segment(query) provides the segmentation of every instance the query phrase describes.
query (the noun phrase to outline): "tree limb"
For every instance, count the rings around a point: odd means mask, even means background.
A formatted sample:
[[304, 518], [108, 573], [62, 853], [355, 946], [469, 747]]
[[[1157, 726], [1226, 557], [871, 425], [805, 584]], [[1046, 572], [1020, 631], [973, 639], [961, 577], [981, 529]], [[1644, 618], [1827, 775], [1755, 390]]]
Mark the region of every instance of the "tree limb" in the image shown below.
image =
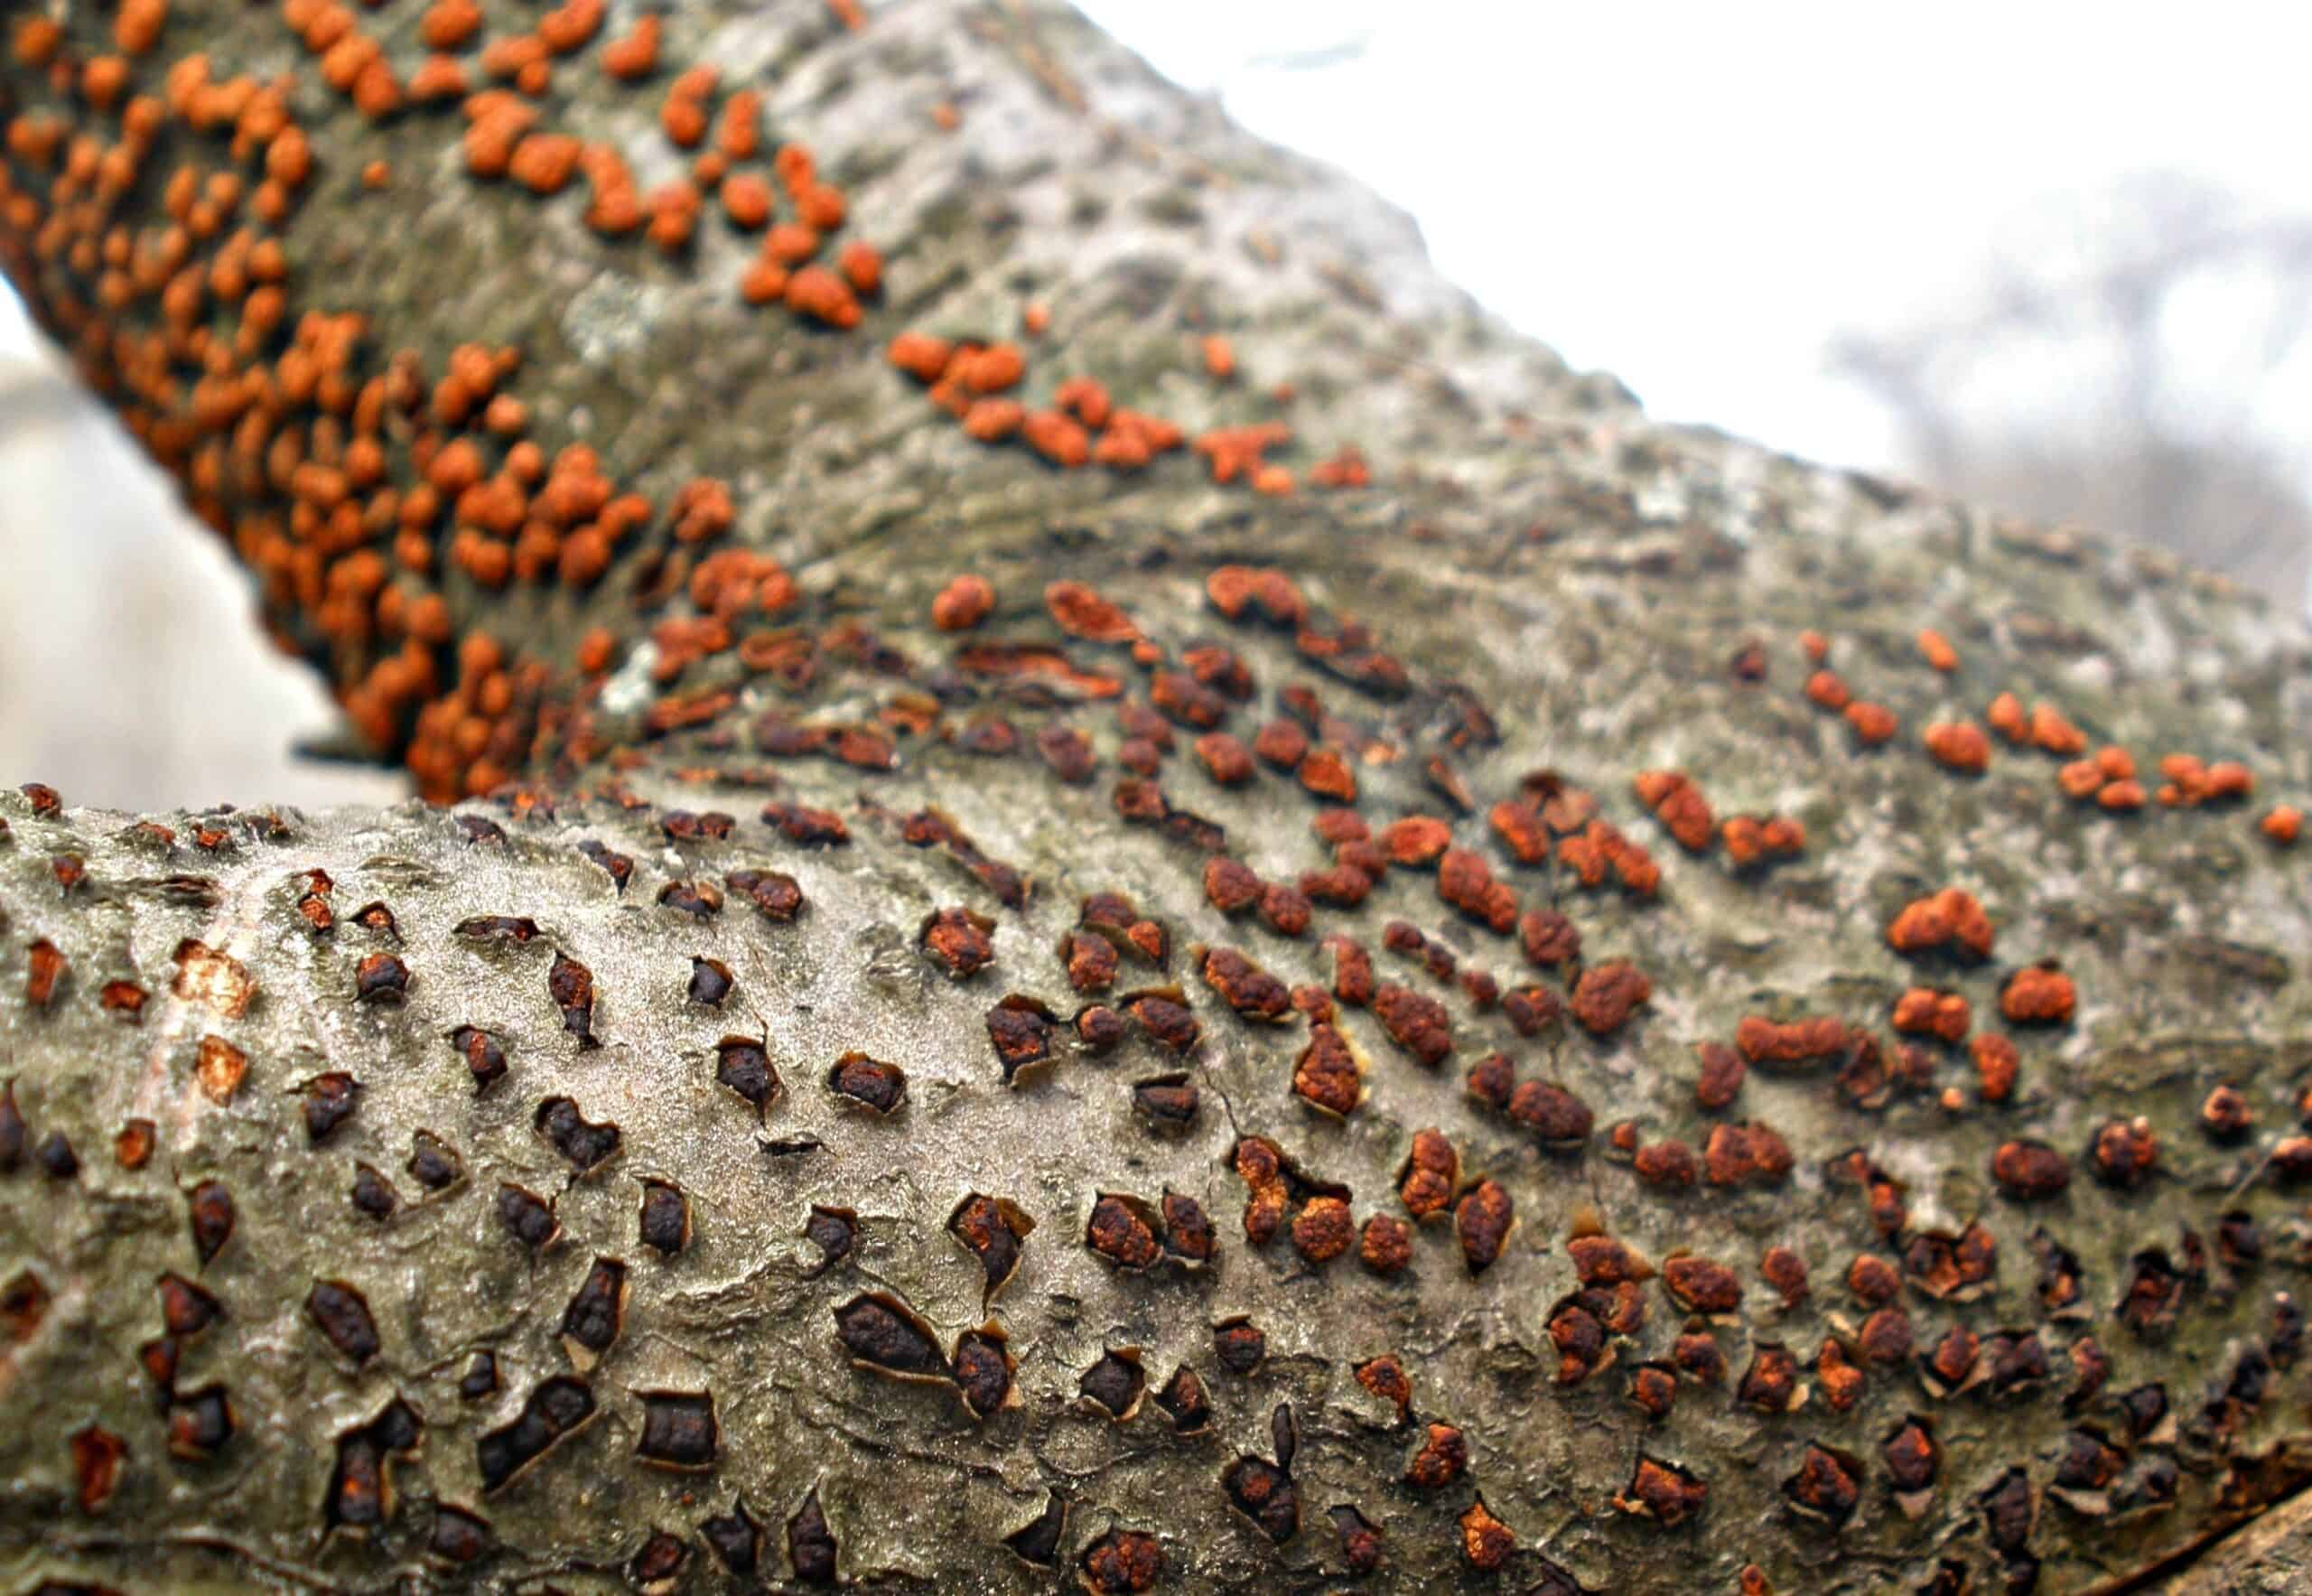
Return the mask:
[[[0, 796], [0, 1573], [147, 1586], [643, 1585], [741, 1574], [912, 1588], [1330, 1588], [1377, 1550], [1376, 1589], [2077, 1591], [2153, 1567], [2281, 1489], [2307, 1444], [2300, 1313], [2305, 901], [2272, 799], [2303, 790], [2304, 639], [2295, 620], [2164, 558], [1647, 422], [1625, 393], [1493, 323], [1426, 266], [1410, 225], [1340, 177], [1250, 140], [1051, 5], [965, 5], [680, 7], [640, 88], [604, 71], [631, 12], [530, 70], [587, 13], [495, 7], [453, 56], [471, 92], [502, 67], [510, 98], [376, 110], [423, 82], [434, 7], [208, 4], [17, 22], [2, 248], [26, 299], [256, 572], [271, 626], [335, 685], [353, 734], [458, 808], [108, 816], [35, 789]], [[822, 257], [872, 241], [883, 273], [846, 331], [839, 295], [750, 307], [738, 291], [762, 246], [724, 219], [732, 182], [805, 143], [847, 212]], [[480, 168], [555, 130], [611, 151], [642, 196], [694, 166], [661, 129], [720, 118], [758, 88], [766, 130], [676, 249], [622, 233], [605, 155], [551, 198]], [[974, 439], [942, 405], [1018, 393], [1045, 444]], [[948, 341], [929, 393], [890, 358], [905, 332]], [[663, 107], [678, 72], [722, 66], [699, 115]], [[2116, 771], [2064, 766], [2105, 742], [2145, 766], [2137, 803]], [[832, 219], [812, 182], [787, 181], [774, 213]], [[2016, 736], [1952, 731], [2017, 695]]]

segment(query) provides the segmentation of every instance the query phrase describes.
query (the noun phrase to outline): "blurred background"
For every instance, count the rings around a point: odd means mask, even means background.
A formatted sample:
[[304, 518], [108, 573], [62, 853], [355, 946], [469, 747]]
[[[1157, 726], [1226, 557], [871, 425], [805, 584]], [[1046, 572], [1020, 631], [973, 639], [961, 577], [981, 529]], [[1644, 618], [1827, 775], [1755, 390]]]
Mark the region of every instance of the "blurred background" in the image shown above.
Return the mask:
[[[2271, 5], [1941, 5], [1928, 11], [1851, 5], [1562, 6], [1479, 0], [1078, 0], [1094, 17], [1179, 82], [1217, 98], [1252, 130], [1349, 170], [1415, 215], [1444, 271], [1576, 365], [1613, 370], [1662, 418], [1705, 423], [1822, 461], [1909, 477], [2014, 510], [2145, 537], [2302, 609], [2312, 560], [2312, 188], [2306, 173], [2297, 81], [2312, 21]], [[297, 761], [290, 744], [329, 725], [326, 695], [262, 642], [224, 550], [175, 509], [172, 492], [70, 389], [0, 289], [0, 781], [50, 780], [72, 801], [123, 806], [377, 799], [399, 792], [391, 776]]]

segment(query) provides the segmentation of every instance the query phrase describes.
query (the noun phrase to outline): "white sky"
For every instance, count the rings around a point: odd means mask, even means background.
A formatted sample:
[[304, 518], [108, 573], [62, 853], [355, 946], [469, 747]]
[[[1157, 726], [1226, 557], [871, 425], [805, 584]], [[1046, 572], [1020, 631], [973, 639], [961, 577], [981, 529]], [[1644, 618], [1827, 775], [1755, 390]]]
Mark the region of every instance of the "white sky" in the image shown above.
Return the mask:
[[2311, 210], [2302, 83], [2312, 9], [2287, 5], [1975, 3], [1562, 4], [1509, 0], [1077, 0], [1089, 14], [1176, 80], [1214, 93], [1253, 130], [1348, 169], [1416, 214], [1440, 266], [1494, 309], [1580, 365], [1613, 370], [1662, 417], [1704, 422], [1833, 463], [1889, 465], [1896, 443], [1883, 414], [1822, 370], [1824, 342], [1840, 330], [1898, 322], [1970, 286], [1993, 237], [2072, 193], [2150, 168], [2214, 180], [2260, 210]]

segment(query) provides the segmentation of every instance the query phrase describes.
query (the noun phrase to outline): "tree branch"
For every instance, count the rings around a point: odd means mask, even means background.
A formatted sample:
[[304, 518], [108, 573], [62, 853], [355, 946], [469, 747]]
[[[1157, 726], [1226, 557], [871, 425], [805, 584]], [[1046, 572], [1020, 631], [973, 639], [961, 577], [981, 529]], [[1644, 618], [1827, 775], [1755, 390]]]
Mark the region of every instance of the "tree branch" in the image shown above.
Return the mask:
[[[2306, 910], [2273, 802], [2304, 789], [2304, 639], [2294, 620], [2160, 557], [1647, 422], [1620, 389], [1502, 330], [1433, 274], [1408, 223], [1338, 176], [1249, 140], [1055, 6], [946, 5], [677, 8], [639, 87], [610, 74], [639, 14], [496, 7], [456, 41], [458, 6], [208, 4], [17, 19], [1, 234], [11, 278], [256, 576], [271, 625], [328, 675], [356, 734], [459, 809], [107, 816], [35, 788], [1, 796], [0, 1575], [202, 1587], [266, 1579], [668, 1584], [698, 1571], [938, 1589], [1144, 1588], [1330, 1587], [1378, 1554], [1375, 1587], [1867, 1591], [1919, 1578], [2067, 1591], [2157, 1563], [2226, 1518], [2228, 1484], [2302, 1437], [2300, 1176]], [[750, 173], [830, 261], [872, 243], [881, 285], [750, 306]], [[681, 242], [682, 190], [749, 89], [763, 122]], [[2003, 692], [2047, 708], [1965, 775], [1971, 721]], [[2063, 762], [2109, 742], [2144, 764], [2142, 803]], [[722, 70], [695, 111], [668, 94], [702, 61]]]

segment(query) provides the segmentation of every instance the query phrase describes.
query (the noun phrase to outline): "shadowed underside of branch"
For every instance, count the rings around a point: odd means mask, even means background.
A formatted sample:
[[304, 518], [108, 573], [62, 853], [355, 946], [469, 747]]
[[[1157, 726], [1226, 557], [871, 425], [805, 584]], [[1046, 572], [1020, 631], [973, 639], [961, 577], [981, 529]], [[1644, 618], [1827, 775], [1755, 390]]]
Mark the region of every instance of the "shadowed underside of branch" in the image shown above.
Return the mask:
[[2302, 1349], [2306, 908], [2289, 796], [2304, 790], [2305, 641], [2293, 620], [2142, 551], [2014, 523], [1645, 418], [1624, 392], [1497, 327], [1435, 276], [1408, 224], [1340, 178], [1247, 139], [1056, 7], [629, 6], [147, 5], [47, 7], [12, 24], [0, 258], [44, 322], [253, 570], [273, 632], [331, 681], [358, 745], [455, 807], [109, 816], [28, 786], [0, 811], [0, 1581], [375, 1590], [399, 1581], [677, 1590], [744, 1580], [928, 1589], [1406, 1589], [1942, 1591], [2261, 1588], [2312, 1471]]

